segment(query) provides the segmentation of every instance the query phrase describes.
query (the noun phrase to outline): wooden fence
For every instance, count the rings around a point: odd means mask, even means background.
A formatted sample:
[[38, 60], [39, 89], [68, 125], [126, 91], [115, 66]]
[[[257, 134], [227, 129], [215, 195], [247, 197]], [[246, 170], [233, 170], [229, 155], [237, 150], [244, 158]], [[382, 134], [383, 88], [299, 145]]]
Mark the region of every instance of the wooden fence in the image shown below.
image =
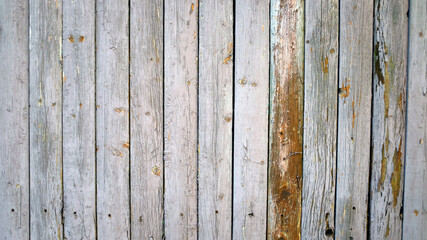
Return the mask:
[[0, 205], [0, 239], [210, 239], [427, 239], [427, 0], [228, 0], [113, 0], [0, 0]]

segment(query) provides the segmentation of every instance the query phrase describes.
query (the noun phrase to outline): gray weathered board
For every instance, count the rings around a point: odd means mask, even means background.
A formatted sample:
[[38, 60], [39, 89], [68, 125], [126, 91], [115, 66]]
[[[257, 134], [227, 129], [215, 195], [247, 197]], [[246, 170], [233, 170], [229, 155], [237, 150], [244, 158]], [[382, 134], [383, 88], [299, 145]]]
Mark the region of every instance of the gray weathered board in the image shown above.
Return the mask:
[[304, 118], [303, 179], [301, 239], [333, 239], [335, 222], [336, 165], [337, 143], [337, 118], [338, 104], [337, 100], [338, 76], [338, 61], [339, 47], [338, 43], [339, 25], [339, 0], [322, 1], [314, 0], [306, 0], [305, 58], [305, 85]]
[[427, 0], [411, 0], [409, 8], [409, 21], [408, 60], [407, 64], [408, 68], [407, 100], [406, 145], [405, 157], [406, 161], [405, 168], [404, 201], [403, 210], [403, 239], [407, 240], [416, 239], [427, 239], [427, 59]]
[[374, 8], [374, 23], [373, 84], [372, 115], [371, 166], [370, 193], [370, 229], [371, 239], [399, 239], [402, 233], [402, 218], [401, 213], [403, 190], [403, 169], [405, 133], [405, 115], [406, 77], [407, 35], [401, 32], [407, 32], [408, 19], [406, 15], [408, 8], [408, 3], [397, 0], [390, 1], [386, 0], [376, 0]]
[[268, 115], [269, 67], [269, 1], [237, 0], [235, 8], [235, 41], [234, 64], [234, 90], [233, 161], [233, 239], [261, 239], [266, 237], [267, 217], [267, 190], [268, 148]]
[[130, 11], [130, 103], [130, 177], [131, 189], [141, 189], [137, 191], [131, 190], [131, 227], [132, 239], [161, 239], [162, 235], [163, 207], [163, 131], [163, 1], [159, 0], [131, 0]]
[[199, 3], [199, 103], [199, 131], [198, 135], [199, 147], [199, 193], [198, 197], [199, 219], [199, 239], [231, 239], [232, 199], [232, 137], [233, 115], [233, 37], [233, 2], [224, 0], [220, 1], [202, 0]]
[[335, 223], [335, 236], [339, 239], [365, 239], [367, 234], [368, 206], [370, 151], [371, 101], [372, 81], [372, 64], [373, 0], [354, 1], [350, 0], [341, 0], [340, 6], [339, 64], [338, 87], [339, 96], [338, 101], [337, 171], [336, 184]]
[[17, 1], [0, 0], [0, 101], [0, 239], [326, 239], [427, 239], [427, 96], [427, 0], [323, 0], [262, 1], [240, 0], [182, 0], [122, 0], [116, 1], [86, 0]]
[[63, 8], [63, 50], [63, 178], [64, 200], [64, 238], [71, 239], [93, 239], [96, 235], [96, 196], [95, 192], [96, 184], [95, 156], [96, 152], [95, 143], [95, 11], [94, 13], [95, 0], [89, 1], [63, 1]]

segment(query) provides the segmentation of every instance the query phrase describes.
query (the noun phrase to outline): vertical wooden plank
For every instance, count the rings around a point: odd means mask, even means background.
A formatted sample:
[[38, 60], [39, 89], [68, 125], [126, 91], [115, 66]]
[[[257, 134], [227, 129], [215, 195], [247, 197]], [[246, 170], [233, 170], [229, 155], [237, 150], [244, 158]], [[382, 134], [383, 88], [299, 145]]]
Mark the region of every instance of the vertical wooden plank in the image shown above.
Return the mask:
[[130, 238], [130, 217], [129, 168], [129, 41], [129, 20], [128, 1], [123, 0], [106, 2], [98, 0], [96, 7], [96, 99], [97, 108], [96, 115], [97, 167], [97, 218], [98, 222], [97, 231], [99, 239], [125, 239]]
[[63, 147], [64, 221], [64, 238], [71, 239], [94, 239], [96, 234], [95, 163], [95, 40], [95, 0], [89, 1], [65, 1], [63, 5], [63, 128]]
[[401, 239], [402, 219], [401, 215], [403, 186], [403, 174], [402, 170], [403, 164], [405, 124], [406, 68], [407, 46], [407, 21], [408, 2], [396, 0], [392, 1], [376, 0], [374, 8], [375, 13], [374, 20], [374, 32], [373, 95], [372, 134], [372, 150], [370, 201], [370, 239]]
[[164, 199], [165, 217], [165, 235], [167, 239], [197, 239], [197, 110], [197, 99], [198, 77], [197, 71], [198, 43], [197, 35], [198, 19], [198, 5], [196, 0], [175, 1], [169, 0], [165, 2], [165, 44], [164, 48], [165, 54], [165, 84], [164, 88], [165, 98], [164, 104], [165, 124], [164, 136], [165, 146], [164, 160], [165, 168], [165, 195]]
[[0, 130], [1, 134], [0, 141], [0, 201], [2, 205], [0, 209], [0, 228], [1, 238], [6, 239], [29, 239], [29, 165], [28, 158], [29, 150], [28, 103], [28, 1], [16, 1], [0, 0], [0, 84], [2, 87], [2, 92], [0, 95]]
[[130, 51], [131, 71], [130, 75], [131, 107], [130, 111], [131, 117], [131, 205], [132, 212], [131, 221], [132, 239], [161, 239], [163, 234], [163, 0], [149, 0], [142, 1], [132, 0], [130, 12]]
[[268, 112], [269, 72], [269, 1], [236, 0], [235, 43], [235, 102], [234, 109], [235, 113], [234, 126], [234, 160], [233, 219], [233, 239], [261, 239], [266, 237], [267, 185], [268, 137]]
[[62, 210], [63, 206], [62, 201], [62, 87], [62, 1], [39, 1], [29, 0], [30, 14], [30, 34], [29, 39], [30, 61], [30, 142], [30, 177], [31, 221], [30, 225], [31, 239], [63, 239]]
[[271, 68], [270, 103], [270, 129], [269, 136], [270, 140], [269, 153], [268, 209], [268, 239], [300, 239], [301, 227], [301, 205], [302, 183], [303, 117], [304, 51], [304, 0], [296, 0], [288, 1], [272, 0], [271, 5], [271, 46], [270, 64]]
[[336, 154], [337, 134], [338, 61], [339, 5], [339, 0], [318, 1], [314, 0], [307, 0], [306, 5], [305, 74], [304, 127], [304, 157], [302, 219], [302, 239], [334, 239], [335, 203]]
[[218, 1], [204, 0], [200, 2], [199, 78], [199, 190], [199, 239], [231, 239], [232, 213], [232, 128], [233, 104], [233, 1], [222, 0]]
[[403, 239], [426, 239], [427, 235], [426, 231], [427, 227], [427, 127], [427, 42], [426, 38], [427, 30], [427, 0], [410, 0], [409, 14], [410, 18], [409, 33], [408, 77], [407, 114], [407, 123], [405, 177], [404, 204]]
[[346, 239], [350, 238], [357, 239], [365, 239], [367, 234], [367, 211], [369, 184], [370, 146], [370, 140], [372, 81], [372, 56], [373, 0], [354, 1], [344, 0], [340, 3], [340, 46], [339, 57], [340, 61], [339, 76], [338, 138], [337, 167], [336, 237]]

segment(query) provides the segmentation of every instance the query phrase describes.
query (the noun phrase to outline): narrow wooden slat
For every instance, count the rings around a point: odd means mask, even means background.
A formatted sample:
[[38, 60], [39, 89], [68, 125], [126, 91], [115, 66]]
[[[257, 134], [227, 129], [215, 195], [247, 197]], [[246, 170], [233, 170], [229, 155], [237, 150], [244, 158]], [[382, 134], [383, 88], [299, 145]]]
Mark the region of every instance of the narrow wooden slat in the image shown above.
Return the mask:
[[129, 42], [128, 1], [123, 0], [117, 1], [104, 1], [98, 0], [96, 6], [96, 109], [96, 114], [97, 174], [97, 231], [99, 239], [130, 239], [130, 217], [129, 168]]
[[30, 191], [31, 239], [63, 239], [62, 210], [62, 122], [62, 1], [39, 1], [29, 0], [30, 16], [30, 33], [29, 38], [30, 60], [30, 94], [29, 98], [30, 104]]
[[370, 147], [371, 106], [372, 66], [373, 0], [363, 0], [359, 1], [343, 0], [340, 4], [340, 44], [339, 59], [340, 63], [339, 74], [338, 140], [337, 162], [336, 217], [336, 237], [346, 239], [350, 238], [357, 239], [365, 239], [367, 235], [367, 220], [369, 181]]
[[406, 160], [405, 168], [403, 230], [403, 239], [407, 240], [416, 239], [426, 239], [427, 235], [426, 231], [427, 227], [427, 126], [427, 66], [426, 62], [427, 56], [427, 42], [426, 38], [427, 30], [427, 0], [411, 0], [409, 10], [409, 33], [408, 78], [407, 113]]
[[235, 97], [234, 110], [235, 114], [234, 123], [234, 156], [233, 223], [233, 239], [261, 239], [266, 237], [267, 193], [268, 130], [268, 110], [269, 72], [269, 1], [259, 1], [237, 0], [235, 10], [236, 14], [235, 27]]
[[197, 91], [198, 79], [197, 70], [198, 34], [197, 30], [198, 20], [198, 8], [196, 0], [179, 1], [169, 0], [165, 2], [165, 40], [164, 44], [165, 57], [164, 62], [165, 76], [165, 84], [164, 88], [165, 98], [164, 102], [165, 126], [164, 132], [165, 150], [164, 160], [165, 168], [165, 195], [164, 199], [165, 217], [165, 233], [166, 239], [197, 239]]
[[333, 239], [334, 232], [335, 206], [336, 153], [337, 135], [337, 120], [338, 58], [339, 4], [338, 0], [319, 1], [315, 0], [307, 0], [306, 5], [305, 71], [304, 122], [304, 148], [302, 222], [302, 239]]
[[71, 239], [94, 239], [96, 234], [95, 163], [95, 0], [89, 1], [65, 1], [63, 5], [63, 128], [63, 162], [64, 210], [64, 238]]
[[0, 85], [2, 89], [0, 96], [0, 200], [1, 206], [0, 210], [0, 231], [2, 239], [29, 239], [29, 164], [28, 160], [29, 154], [28, 99], [28, 23], [28, 1], [21, 0], [17, 1], [0, 0]]
[[199, 198], [199, 239], [231, 239], [232, 211], [232, 132], [233, 100], [233, 2], [225, 0], [219, 1], [200, 1], [200, 5], [199, 76]]
[[406, 71], [407, 41], [407, 20], [408, 2], [396, 0], [392, 1], [376, 0], [374, 8], [375, 13], [374, 20], [374, 30], [373, 95], [372, 134], [371, 186], [370, 205], [370, 239], [400, 239], [402, 231], [402, 217], [400, 213], [402, 206], [403, 180], [403, 173], [405, 121]]
[[31, 238], [35, 239], [62, 238], [63, 234], [62, 223], [62, 100], [62, 68], [61, 64], [62, 58], [62, 1], [42, 2], [30, 1], [30, 88], [30, 169], [31, 177], [30, 181], [31, 217]]
[[147, 0], [143, 1], [137, 0], [132, 0], [130, 12], [130, 64], [131, 122], [130, 144], [131, 150], [131, 225], [132, 239], [161, 239], [163, 232], [163, 137], [163, 0]]
[[272, 0], [271, 5], [271, 52], [270, 59], [271, 63], [270, 108], [270, 129], [269, 136], [270, 140], [269, 153], [268, 210], [268, 239], [300, 239], [301, 227], [301, 205], [302, 183], [303, 120], [304, 44], [304, 0], [296, 0], [288, 1]]

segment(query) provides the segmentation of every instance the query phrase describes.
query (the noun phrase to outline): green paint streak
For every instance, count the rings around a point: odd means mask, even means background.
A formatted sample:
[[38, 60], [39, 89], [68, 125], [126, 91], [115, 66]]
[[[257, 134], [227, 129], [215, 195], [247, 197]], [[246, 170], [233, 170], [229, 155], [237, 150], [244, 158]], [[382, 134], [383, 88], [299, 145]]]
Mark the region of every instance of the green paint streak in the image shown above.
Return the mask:
[[382, 148], [382, 153], [381, 170], [380, 179], [378, 183], [378, 191], [379, 191], [384, 188], [383, 187], [386, 176], [387, 168], [387, 159], [386, 155], [388, 151], [389, 139], [389, 132], [387, 127], [387, 133], [385, 141], [385, 143]]
[[402, 151], [401, 153], [402, 140], [400, 140], [399, 147], [400, 148], [396, 149], [393, 157], [393, 162], [394, 166], [393, 171], [391, 178], [391, 182], [393, 197], [393, 207], [395, 208], [397, 204], [397, 202], [400, 192], [401, 173], [402, 161]]

